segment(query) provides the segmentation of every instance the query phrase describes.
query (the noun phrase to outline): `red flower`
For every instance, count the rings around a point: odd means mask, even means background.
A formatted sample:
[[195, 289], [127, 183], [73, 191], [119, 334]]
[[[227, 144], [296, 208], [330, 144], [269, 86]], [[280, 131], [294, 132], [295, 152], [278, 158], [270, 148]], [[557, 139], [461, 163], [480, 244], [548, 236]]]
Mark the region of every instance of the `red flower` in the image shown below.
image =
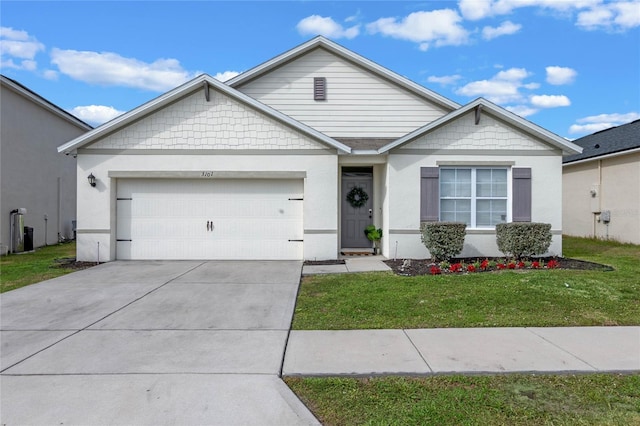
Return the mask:
[[500, 270], [505, 269], [506, 267], [506, 265], [502, 263], [499, 263], [495, 266]]
[[489, 261], [486, 259], [482, 261], [480, 267], [482, 270], [486, 270], [489, 266]]
[[449, 269], [451, 273], [452, 272], [462, 272], [463, 268], [461, 263], [454, 263], [456, 264], [452, 264]]
[[537, 261], [533, 261], [531, 265], [532, 268], [537, 269], [540, 267], [540, 263]]
[[430, 267], [430, 273], [433, 275], [441, 274], [441, 270], [438, 266], [434, 265]]
[[553, 269], [558, 267], [559, 266], [559, 262], [555, 260], [551, 259], [547, 264], [547, 268], [549, 269]]
[[509, 264], [508, 262], [507, 268], [510, 269], [514, 269], [516, 268], [516, 264], [514, 262], [510, 262]]
[[522, 269], [525, 268], [525, 263], [523, 261], [519, 261], [521, 262], [518, 262], [516, 266], [517, 266], [518, 269]]
[[476, 271], [476, 267], [472, 264], [468, 264], [470, 265], [467, 265], [467, 271], [470, 272], [474, 272]]

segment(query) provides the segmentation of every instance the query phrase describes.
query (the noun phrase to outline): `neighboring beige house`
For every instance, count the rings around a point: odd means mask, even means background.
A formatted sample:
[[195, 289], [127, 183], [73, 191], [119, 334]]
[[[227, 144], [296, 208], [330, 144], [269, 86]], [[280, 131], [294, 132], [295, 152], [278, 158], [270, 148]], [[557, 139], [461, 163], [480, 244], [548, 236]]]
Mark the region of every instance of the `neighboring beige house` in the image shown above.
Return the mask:
[[34, 247], [57, 243], [59, 238], [73, 238], [72, 222], [76, 217], [76, 162], [73, 157], [57, 154], [56, 146], [85, 133], [93, 128], [5, 75], [0, 77], [0, 159], [1, 163], [0, 180], [1, 187], [0, 210], [0, 235], [3, 254], [10, 250], [11, 220], [10, 212], [19, 209], [26, 209], [24, 224], [33, 229], [33, 243]]
[[[551, 223], [553, 236], [550, 254], [562, 253], [562, 155], [580, 153], [580, 147], [482, 98], [462, 106], [322, 37], [314, 38], [222, 84], [205, 74], [59, 147], [60, 152], [78, 156], [78, 260], [104, 261], [120, 259], [335, 259], [343, 252], [371, 249], [363, 229], [371, 223], [383, 229], [382, 252], [386, 257], [425, 258], [430, 255], [420, 240], [421, 221], [466, 221], [468, 228], [463, 256], [499, 256], [495, 240], [495, 225], [500, 222], [533, 221]], [[86, 176], [96, 176], [96, 187], [89, 186]]]
[[640, 244], [640, 119], [630, 123], [598, 132], [574, 141], [578, 145], [584, 148], [582, 153], [565, 157], [563, 167], [563, 216], [564, 232], [568, 235], [594, 237], [614, 240], [636, 244]]

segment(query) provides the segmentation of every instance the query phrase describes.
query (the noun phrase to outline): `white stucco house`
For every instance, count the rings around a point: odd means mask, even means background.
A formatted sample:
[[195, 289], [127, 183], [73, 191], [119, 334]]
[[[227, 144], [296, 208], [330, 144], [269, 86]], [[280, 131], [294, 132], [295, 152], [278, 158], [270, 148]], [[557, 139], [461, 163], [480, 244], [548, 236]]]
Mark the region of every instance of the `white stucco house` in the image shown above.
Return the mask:
[[[420, 239], [420, 222], [457, 220], [469, 223], [463, 256], [499, 256], [495, 240], [495, 223], [507, 221], [532, 221], [552, 223], [553, 242], [549, 252], [561, 255], [562, 211], [562, 156], [581, 152], [578, 146], [481, 98], [462, 106], [323, 37], [314, 38], [222, 84], [205, 74], [59, 147], [59, 151], [77, 157], [78, 185], [78, 260], [101, 260], [126, 259], [336, 259], [341, 252], [372, 247], [363, 230], [370, 223], [383, 229], [382, 252], [386, 257], [425, 258], [430, 256]], [[86, 181], [89, 175], [96, 176], [95, 188]]]

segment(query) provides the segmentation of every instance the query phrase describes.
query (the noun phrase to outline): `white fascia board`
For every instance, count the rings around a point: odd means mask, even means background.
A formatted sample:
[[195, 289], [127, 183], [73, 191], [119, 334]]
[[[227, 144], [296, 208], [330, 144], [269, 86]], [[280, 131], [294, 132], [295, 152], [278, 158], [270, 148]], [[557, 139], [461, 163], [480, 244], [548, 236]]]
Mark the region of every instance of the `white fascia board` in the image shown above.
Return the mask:
[[230, 86], [236, 87], [261, 75], [317, 47], [322, 47], [374, 73], [403, 87], [420, 96], [428, 99], [433, 102], [452, 110], [460, 108], [459, 104], [420, 85], [374, 62], [344, 47], [321, 36], [318, 36], [280, 55], [233, 78], [225, 83]]
[[379, 153], [387, 152], [392, 149], [417, 138], [444, 124], [453, 120], [479, 106], [495, 115], [504, 121], [562, 150], [564, 154], [574, 154], [582, 152], [582, 148], [553, 133], [498, 106], [482, 98], [479, 98], [466, 105], [394, 141], [378, 150]]
[[350, 153], [351, 149], [347, 146], [312, 128], [234, 89], [206, 74], [202, 74], [190, 81], [142, 105], [67, 143], [57, 148], [59, 152], [70, 153], [133, 122], [174, 101], [203, 88], [205, 83], [237, 101], [247, 104], [268, 116], [274, 118], [303, 133], [342, 151]]
[[27, 88], [16, 82], [4, 76], [0, 76], [0, 81], [10, 89], [46, 109], [55, 115], [86, 131], [93, 129], [93, 127], [66, 111]]
[[640, 148], [636, 148], [627, 150], [591, 157], [573, 161], [571, 162], [563, 163], [563, 167], [571, 166], [590, 162], [595, 161], [621, 156], [636, 153], [640, 153]]

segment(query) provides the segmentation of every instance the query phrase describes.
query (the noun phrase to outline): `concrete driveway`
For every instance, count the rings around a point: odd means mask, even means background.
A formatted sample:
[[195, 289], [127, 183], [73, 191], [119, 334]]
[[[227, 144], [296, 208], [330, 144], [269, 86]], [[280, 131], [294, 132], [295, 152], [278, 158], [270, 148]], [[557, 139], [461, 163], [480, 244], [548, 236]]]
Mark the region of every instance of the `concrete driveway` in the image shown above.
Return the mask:
[[317, 424], [316, 419], [279, 378], [303, 262], [247, 261], [148, 261], [144, 262], [113, 262], [6, 293], [1, 296], [0, 368], [1, 391], [0, 424], [19, 424], [207, 424], [278, 425]]

